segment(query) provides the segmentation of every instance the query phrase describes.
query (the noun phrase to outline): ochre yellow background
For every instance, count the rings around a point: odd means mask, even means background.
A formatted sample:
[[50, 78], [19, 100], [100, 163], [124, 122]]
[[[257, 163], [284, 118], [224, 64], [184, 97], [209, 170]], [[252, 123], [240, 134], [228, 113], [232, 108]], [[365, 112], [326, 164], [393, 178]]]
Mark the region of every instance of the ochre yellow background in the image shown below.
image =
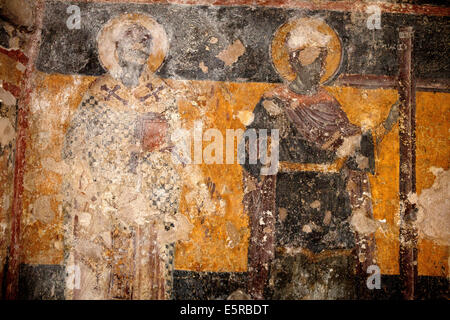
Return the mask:
[[[62, 199], [60, 192], [62, 177], [58, 172], [45, 170], [40, 163], [42, 159], [51, 158], [57, 163], [61, 161], [61, 150], [64, 134], [73, 113], [94, 77], [62, 75], [50, 75], [37, 72], [35, 89], [32, 95], [32, 109], [30, 113], [27, 144], [22, 239], [22, 262], [32, 264], [63, 264], [63, 217], [60, 209]], [[190, 211], [189, 218], [194, 227], [189, 241], [176, 244], [175, 269], [199, 271], [247, 271], [247, 251], [249, 234], [247, 213], [243, 209], [242, 168], [238, 165], [204, 165], [199, 166], [204, 176], [214, 183], [216, 192], [212, 197], [219, 197], [225, 201], [226, 209], [224, 215], [213, 215]], [[179, 111], [187, 129], [191, 129], [195, 120], [203, 120], [203, 129], [214, 128], [220, 129], [225, 138], [225, 129], [245, 128], [237, 116], [239, 111], [252, 111], [264, 92], [273, 88], [277, 84], [257, 83], [241, 83], [202, 81], [184, 81], [167, 80], [176, 89], [188, 89], [191, 98], [180, 102]], [[387, 221], [376, 233], [378, 263], [383, 274], [398, 274], [398, 176], [399, 172], [398, 139], [398, 128], [397, 124], [376, 149], [376, 174], [370, 177], [375, 218]], [[428, 169], [433, 166], [448, 170], [450, 151], [448, 140], [450, 103], [450, 93], [417, 92], [417, 193], [433, 184], [434, 176]], [[350, 121], [367, 129], [374, 128], [385, 119], [391, 106], [397, 99], [397, 91], [383, 89], [369, 90], [346, 87], [327, 87], [328, 91], [340, 102]], [[420, 240], [418, 266], [420, 275], [448, 276], [448, 247], [437, 245], [430, 241]], [[40, 195], [51, 195], [51, 203], [55, 216], [52, 223], [45, 224], [32, 218], [32, 204]], [[231, 248], [228, 244], [227, 225], [231, 223], [240, 235], [240, 242]], [[183, 198], [180, 209], [185, 214], [190, 205]]]

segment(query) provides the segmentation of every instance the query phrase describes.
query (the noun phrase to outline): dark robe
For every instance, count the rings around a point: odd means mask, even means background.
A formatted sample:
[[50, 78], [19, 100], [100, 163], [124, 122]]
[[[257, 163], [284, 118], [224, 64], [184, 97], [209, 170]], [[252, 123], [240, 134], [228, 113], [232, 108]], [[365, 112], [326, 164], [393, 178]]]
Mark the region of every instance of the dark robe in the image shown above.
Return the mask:
[[[346, 115], [336, 100], [323, 89], [311, 96], [297, 94], [282, 86], [264, 95], [254, 110], [254, 120], [246, 129], [278, 129], [280, 133], [279, 150], [279, 163], [302, 164], [306, 170], [278, 171], [274, 182], [275, 202], [273, 253], [270, 272], [273, 286], [273, 298], [340, 298], [339, 290], [328, 281], [325, 287], [334, 292], [324, 295], [310, 292], [318, 290], [317, 285], [323, 282], [323, 278], [330, 277], [317, 270], [330, 269], [342, 276], [346, 273], [354, 271], [355, 264], [351, 258], [339, 256], [340, 263], [319, 258], [340, 251], [353, 251], [359, 239], [350, 224], [352, 211], [360, 207], [367, 211], [367, 216], [372, 217], [370, 200], [363, 201], [363, 192], [371, 191], [368, 184], [367, 172], [374, 172], [374, 158], [372, 138], [370, 132], [362, 134], [360, 146], [345, 159], [341, 159], [341, 164], [338, 170], [315, 170], [315, 165], [327, 165], [331, 167], [339, 161], [336, 152], [343, 142], [345, 137], [361, 134], [360, 128], [350, 123]], [[294, 288], [292, 282], [298, 269], [294, 261], [301, 261], [304, 266], [299, 268], [308, 274], [308, 281], [313, 283], [310, 290], [305, 289], [308, 285], [302, 284], [303, 291]], [[260, 175], [261, 162], [250, 166], [247, 158], [244, 167], [249, 175], [258, 181], [266, 179]], [[276, 110], [264, 106], [266, 101], [272, 101], [277, 106]], [[362, 168], [356, 160], [366, 156], [366, 166]], [[301, 258], [291, 252], [301, 252], [309, 258]], [[255, 248], [250, 248], [249, 255], [255, 255]], [[253, 216], [250, 208], [250, 220], [261, 217]], [[311, 266], [305, 267], [304, 261], [310, 261]], [[329, 263], [336, 266], [326, 269]], [[297, 286], [304, 281], [298, 278]], [[252, 240], [251, 245], [262, 240]], [[248, 263], [252, 266], [252, 256]], [[253, 227], [259, 224], [251, 223]]]

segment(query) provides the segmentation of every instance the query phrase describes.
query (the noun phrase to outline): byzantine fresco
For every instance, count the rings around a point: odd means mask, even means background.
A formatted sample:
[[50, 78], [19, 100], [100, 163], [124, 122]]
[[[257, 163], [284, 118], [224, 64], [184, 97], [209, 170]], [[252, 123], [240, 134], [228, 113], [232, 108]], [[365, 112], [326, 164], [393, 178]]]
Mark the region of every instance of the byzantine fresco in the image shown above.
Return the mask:
[[[31, 95], [26, 142], [21, 245], [22, 283], [58, 268], [58, 295], [50, 298], [69, 299], [339, 299], [395, 297], [399, 274], [399, 227], [401, 218], [399, 196], [400, 149], [399, 136], [399, 90], [385, 81], [401, 68], [397, 60], [398, 27], [411, 24], [415, 29], [413, 69], [418, 80], [448, 79], [449, 71], [444, 56], [449, 48], [435, 42], [436, 30], [448, 30], [448, 17], [426, 16], [432, 23], [425, 24], [423, 15], [383, 13], [383, 30], [366, 30], [366, 16], [360, 12], [259, 6], [183, 6], [175, 4], [77, 3], [82, 13], [80, 29], [67, 30], [65, 9], [73, 2], [49, 1], [46, 6]], [[408, 196], [417, 206], [419, 236], [416, 266], [422, 286], [446, 286], [448, 275], [448, 204], [444, 195], [448, 184], [448, 88], [416, 85], [416, 192]], [[232, 139], [233, 163], [207, 160], [226, 158], [229, 129], [277, 131], [279, 139], [263, 141], [278, 148], [277, 172], [261, 175], [262, 161], [239, 163], [235, 157], [242, 143], [249, 156], [249, 139]], [[378, 293], [366, 289], [367, 270], [370, 265], [379, 266], [385, 287]], [[190, 160], [178, 148], [180, 140], [187, 138]], [[203, 135], [208, 128], [218, 129], [212, 138]], [[429, 59], [428, 50], [435, 51], [434, 62]]]

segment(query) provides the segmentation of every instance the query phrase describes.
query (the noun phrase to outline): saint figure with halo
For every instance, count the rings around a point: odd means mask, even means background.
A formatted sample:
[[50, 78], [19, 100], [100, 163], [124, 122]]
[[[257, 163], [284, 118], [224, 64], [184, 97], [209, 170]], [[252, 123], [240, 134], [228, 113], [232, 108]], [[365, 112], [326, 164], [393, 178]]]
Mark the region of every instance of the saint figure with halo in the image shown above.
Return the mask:
[[[273, 229], [265, 227], [271, 235], [261, 236], [261, 241], [250, 241], [261, 248], [253, 251], [255, 255], [264, 250], [264, 240], [273, 237], [273, 255], [263, 271], [268, 273], [267, 282], [272, 284], [274, 299], [336, 299], [349, 297], [356, 287], [356, 270], [375, 263], [369, 255], [374, 251], [374, 225], [368, 173], [374, 171], [374, 151], [371, 131], [363, 132], [361, 128], [351, 123], [337, 100], [324, 89], [323, 84], [337, 73], [342, 59], [342, 45], [336, 32], [322, 20], [317, 18], [296, 18], [282, 25], [276, 32], [272, 41], [271, 56], [275, 68], [284, 80], [284, 84], [263, 95], [253, 112], [254, 119], [247, 129], [279, 130], [279, 166], [273, 186], [275, 195], [275, 220]], [[246, 172], [244, 183], [261, 184], [269, 177], [260, 175], [261, 163], [249, 164], [247, 160], [243, 166]], [[369, 226], [363, 233], [354, 226], [362, 220]], [[258, 200], [250, 200], [252, 208], [258, 208]], [[250, 219], [255, 219], [250, 209]], [[250, 225], [259, 225], [256, 221]]]
[[188, 235], [189, 229], [187, 219], [177, 211], [181, 189], [177, 165], [172, 160], [170, 135], [178, 126], [179, 115], [173, 90], [168, 83], [154, 74], [161, 65], [168, 52], [168, 39], [163, 27], [148, 15], [132, 13], [112, 18], [100, 31], [97, 38], [99, 58], [107, 73], [94, 81], [84, 96], [72, 119], [65, 136], [63, 156], [70, 169], [64, 180], [66, 227], [65, 245], [66, 265], [75, 274], [68, 277], [76, 282], [68, 284], [67, 299], [167, 299], [171, 297], [174, 242]]

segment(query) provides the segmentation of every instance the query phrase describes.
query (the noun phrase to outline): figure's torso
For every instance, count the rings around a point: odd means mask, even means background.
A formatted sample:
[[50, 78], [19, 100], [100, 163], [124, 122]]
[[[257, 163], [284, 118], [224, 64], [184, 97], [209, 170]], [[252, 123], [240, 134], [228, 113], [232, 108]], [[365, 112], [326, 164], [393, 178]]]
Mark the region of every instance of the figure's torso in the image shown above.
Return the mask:
[[[346, 178], [341, 169], [346, 159], [337, 159], [336, 150], [339, 145], [339, 139], [359, 132], [359, 128], [351, 124], [335, 99], [322, 89], [316, 95], [308, 96], [296, 94], [284, 86], [264, 95], [261, 101], [254, 110], [254, 121], [249, 127], [261, 129], [280, 129], [279, 153], [280, 169], [277, 174], [276, 193], [277, 220], [276, 225], [276, 245], [281, 247], [304, 248], [316, 253], [324, 250], [349, 249], [354, 247], [355, 242], [349, 221], [351, 210], [349, 198], [346, 188]], [[270, 109], [270, 105], [264, 103], [268, 100], [277, 104], [279, 110]], [[292, 166], [293, 170], [283, 170], [284, 163]]]

